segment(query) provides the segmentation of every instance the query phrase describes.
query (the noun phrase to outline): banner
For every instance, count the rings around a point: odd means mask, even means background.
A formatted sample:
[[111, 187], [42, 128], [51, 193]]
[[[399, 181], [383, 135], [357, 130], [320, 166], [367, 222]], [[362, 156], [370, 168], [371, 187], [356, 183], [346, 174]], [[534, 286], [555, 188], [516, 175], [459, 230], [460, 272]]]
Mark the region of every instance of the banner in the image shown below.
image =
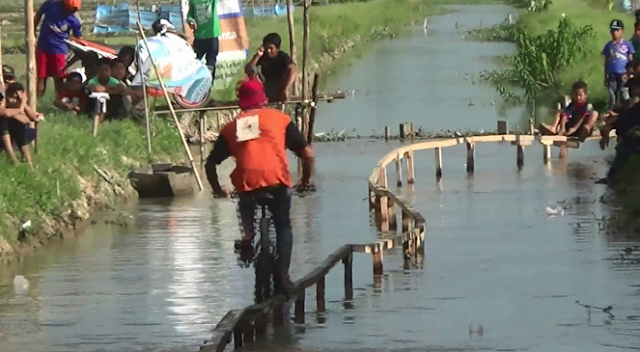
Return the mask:
[[225, 89], [230, 86], [232, 80], [243, 68], [247, 59], [247, 52], [249, 48], [249, 41], [240, 0], [217, 0], [217, 13], [220, 21], [221, 35], [219, 38], [219, 54], [217, 58], [216, 71], [216, 75], [214, 83], [214, 89], [218, 90]]
[[170, 93], [177, 94], [192, 102], [202, 101], [207, 93], [211, 89], [212, 79], [210, 71], [202, 61], [198, 60], [190, 44], [176, 35], [169, 34], [161, 36], [155, 36], [147, 39], [148, 51], [143, 41], [138, 42], [137, 51], [142, 62], [142, 67], [134, 77], [131, 86], [142, 86], [142, 75], [147, 86], [153, 88], [160, 88], [160, 83], [152, 64], [149, 54], [150, 52], [166, 87]]

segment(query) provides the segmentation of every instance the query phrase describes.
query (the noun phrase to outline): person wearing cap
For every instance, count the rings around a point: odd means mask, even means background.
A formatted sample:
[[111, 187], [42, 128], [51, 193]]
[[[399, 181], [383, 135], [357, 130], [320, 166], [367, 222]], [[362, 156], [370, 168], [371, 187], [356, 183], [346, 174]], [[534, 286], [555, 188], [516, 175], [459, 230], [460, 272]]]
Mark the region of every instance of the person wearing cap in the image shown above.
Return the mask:
[[219, 37], [221, 34], [220, 22], [217, 13], [217, 6], [218, 0], [189, 0], [189, 8], [187, 16], [187, 23], [194, 32], [194, 36], [193, 47], [198, 59], [206, 58], [207, 65], [212, 73], [213, 80], [215, 80], [215, 71], [217, 59], [219, 52]]
[[15, 71], [13, 67], [8, 65], [2, 65], [3, 83], [4, 81], [5, 88], [8, 84], [16, 82], [16, 78]]
[[218, 177], [216, 167], [229, 157], [233, 157], [236, 162], [236, 167], [231, 174], [231, 181], [239, 196], [239, 212], [242, 220], [243, 238], [236, 242], [236, 248], [240, 250], [241, 258], [246, 261], [254, 257], [252, 242], [255, 235], [254, 227], [255, 195], [267, 193], [273, 197], [273, 201], [269, 206], [277, 233], [277, 256], [282, 276], [282, 282], [286, 289], [291, 288], [291, 281], [288, 274], [293, 240], [290, 216], [291, 196], [289, 190], [292, 185], [292, 178], [285, 149], [291, 150], [301, 158], [303, 171], [300, 189], [305, 189], [311, 186], [314, 157], [313, 150], [287, 115], [277, 110], [263, 107], [268, 102], [262, 83], [254, 78], [240, 83], [237, 93], [239, 104], [242, 112], [223, 127], [205, 166], [207, 177], [215, 195], [222, 197], [228, 197], [230, 193], [221, 187]]
[[280, 36], [276, 33], [270, 33], [263, 38], [262, 46], [258, 48], [257, 52], [245, 67], [245, 73], [250, 77], [256, 77], [257, 67], [259, 67], [263, 77], [265, 89], [269, 102], [286, 102], [288, 99], [288, 91], [295, 81], [297, 77], [297, 68], [292, 58], [287, 53], [280, 49], [282, 40]]
[[46, 83], [49, 76], [54, 79], [56, 94], [60, 94], [64, 87], [64, 79], [66, 75], [65, 69], [68, 50], [67, 43], [64, 41], [69, 38], [69, 32], [79, 39], [82, 35], [82, 28], [80, 18], [76, 15], [81, 6], [81, 0], [47, 0], [40, 7], [35, 16], [34, 21], [36, 28], [42, 20], [42, 24], [37, 44], [36, 55], [37, 73], [38, 81], [37, 88], [39, 96], [43, 96], [46, 89]]
[[609, 109], [622, 100], [620, 96], [623, 86], [623, 76], [626, 72], [626, 66], [628, 62], [633, 60], [634, 49], [631, 43], [623, 39], [624, 23], [618, 19], [613, 19], [610, 24], [610, 31], [612, 39], [604, 47], [602, 51], [604, 58], [604, 83], [609, 92]]

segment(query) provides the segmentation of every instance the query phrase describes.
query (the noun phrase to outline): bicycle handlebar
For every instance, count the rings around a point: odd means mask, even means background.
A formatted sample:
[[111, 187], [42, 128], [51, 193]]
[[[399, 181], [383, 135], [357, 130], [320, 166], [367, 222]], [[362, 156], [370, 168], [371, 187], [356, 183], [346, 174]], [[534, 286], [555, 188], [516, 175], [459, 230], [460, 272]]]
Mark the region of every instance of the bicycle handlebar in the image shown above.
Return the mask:
[[[299, 197], [303, 197], [312, 193], [315, 193], [317, 190], [314, 184], [308, 186], [301, 190], [301, 189], [300, 185], [295, 185], [293, 186], [288, 189], [292, 191], [292, 195], [298, 196]], [[239, 194], [236, 190], [231, 191], [228, 198], [227, 196], [226, 198], [233, 199], [237, 199], [239, 196]], [[225, 198], [225, 197], [217, 196], [219, 195], [214, 194], [214, 198]]]

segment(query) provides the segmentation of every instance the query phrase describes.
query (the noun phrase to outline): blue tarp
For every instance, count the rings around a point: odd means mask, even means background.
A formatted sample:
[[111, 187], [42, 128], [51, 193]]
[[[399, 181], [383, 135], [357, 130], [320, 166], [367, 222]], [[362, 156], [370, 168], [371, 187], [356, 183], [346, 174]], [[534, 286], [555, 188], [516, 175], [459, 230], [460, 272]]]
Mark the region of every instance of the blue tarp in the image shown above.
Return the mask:
[[[96, 8], [96, 20], [93, 32], [98, 34], [115, 33], [123, 33], [137, 30], [138, 15], [137, 8], [126, 3], [122, 3], [114, 6], [106, 5], [98, 5]], [[159, 18], [163, 18], [167, 19], [175, 26], [178, 31], [182, 31], [182, 17], [179, 5], [162, 5], [155, 8], [141, 8], [140, 13], [140, 19], [141, 25], [145, 28], [150, 28], [153, 22]]]
[[[286, 16], [287, 8], [285, 4], [277, 4], [273, 6], [263, 7], [245, 7], [243, 11], [244, 17], [271, 17]], [[296, 7], [292, 6], [290, 11], [294, 12], [295, 8]]]

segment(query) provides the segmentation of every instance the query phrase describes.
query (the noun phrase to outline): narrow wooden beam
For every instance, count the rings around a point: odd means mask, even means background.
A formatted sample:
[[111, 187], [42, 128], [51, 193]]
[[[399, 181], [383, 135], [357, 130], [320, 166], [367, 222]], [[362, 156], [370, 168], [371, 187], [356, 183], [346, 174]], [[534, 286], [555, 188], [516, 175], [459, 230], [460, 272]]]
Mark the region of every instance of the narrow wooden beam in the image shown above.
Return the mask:
[[373, 272], [374, 276], [378, 276], [383, 275], [383, 256], [382, 249], [380, 245], [381, 244], [377, 244], [372, 254], [373, 260]]
[[24, 0], [25, 20], [25, 34], [27, 74], [28, 105], [35, 110], [37, 105], [37, 84], [36, 61], [36, 47], [35, 24], [34, 17], [35, 19], [33, 0]]
[[544, 165], [545, 165], [549, 164], [551, 157], [551, 146], [547, 144], [543, 146], [543, 159]]

